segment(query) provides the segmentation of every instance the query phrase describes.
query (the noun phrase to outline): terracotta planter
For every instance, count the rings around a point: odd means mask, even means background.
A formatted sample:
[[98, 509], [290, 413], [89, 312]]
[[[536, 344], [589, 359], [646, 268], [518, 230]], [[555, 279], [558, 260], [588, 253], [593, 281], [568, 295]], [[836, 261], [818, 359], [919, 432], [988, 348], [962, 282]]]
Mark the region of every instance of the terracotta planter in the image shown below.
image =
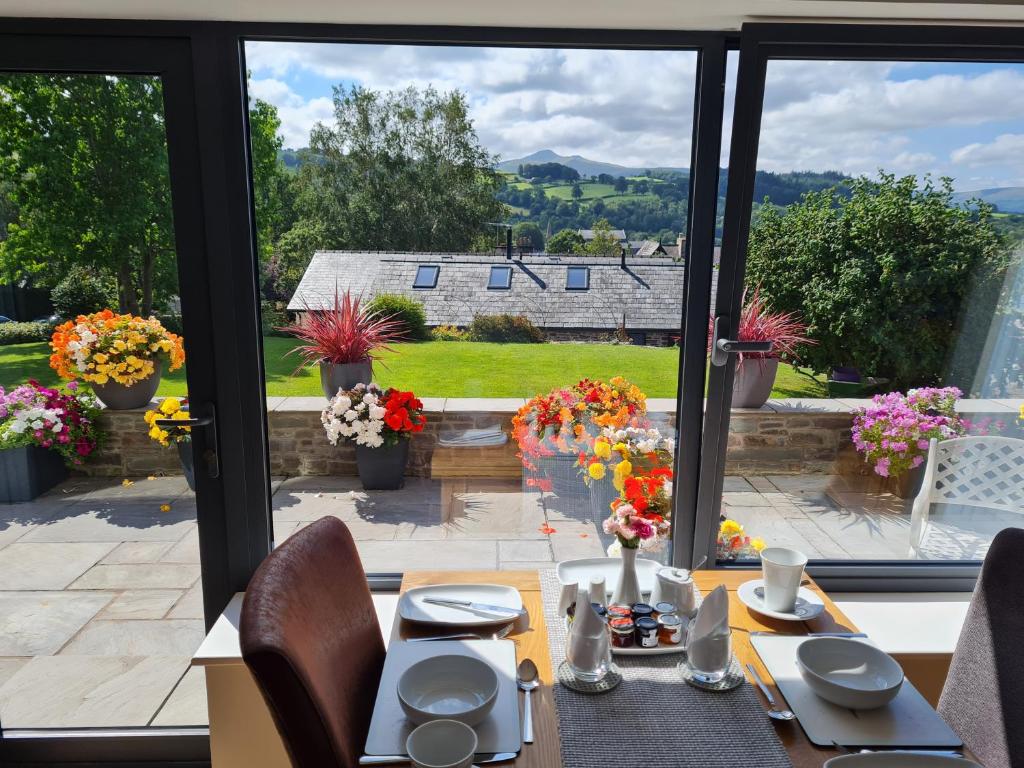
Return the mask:
[[153, 399], [159, 386], [162, 375], [161, 365], [156, 365], [153, 375], [148, 378], [130, 386], [126, 386], [111, 380], [104, 384], [90, 383], [92, 389], [98, 399], [110, 410], [129, 410], [142, 408], [148, 406]]
[[350, 390], [358, 383], [369, 384], [372, 379], [372, 363], [369, 359], [355, 363], [336, 364], [325, 362], [320, 363], [321, 382], [324, 395], [329, 399], [333, 398], [337, 393], [339, 389]]
[[192, 445], [190, 441], [176, 443], [176, 446], [183, 472], [190, 490], [196, 492], [196, 487], [194, 463]]
[[402, 487], [409, 454], [410, 439], [400, 439], [396, 444], [378, 448], [356, 445], [355, 452], [358, 473], [364, 490], [396, 490]]
[[778, 358], [754, 359], [747, 358], [736, 367], [733, 386], [732, 401], [732, 408], [760, 408], [765, 404], [771, 393], [777, 375], [778, 363]]
[[67, 469], [61, 456], [54, 451], [36, 446], [27, 446], [0, 450], [0, 503], [23, 502], [32, 500], [66, 479]]

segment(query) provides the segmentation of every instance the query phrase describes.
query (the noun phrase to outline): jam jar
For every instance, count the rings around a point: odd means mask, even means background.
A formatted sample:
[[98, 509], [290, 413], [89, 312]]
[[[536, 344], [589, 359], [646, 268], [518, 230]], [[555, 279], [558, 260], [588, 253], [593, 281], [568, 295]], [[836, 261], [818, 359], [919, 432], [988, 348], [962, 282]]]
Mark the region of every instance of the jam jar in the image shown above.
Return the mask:
[[613, 647], [622, 648], [630, 648], [634, 646], [635, 642], [635, 628], [633, 620], [628, 617], [616, 617], [609, 620], [610, 641]]
[[632, 618], [632, 613], [630, 607], [625, 605], [618, 605], [614, 604], [607, 607], [607, 616], [609, 620], [616, 618]]
[[635, 628], [636, 642], [639, 647], [646, 648], [653, 648], [658, 646], [658, 622], [649, 616], [646, 616], [635, 620]]
[[674, 614], [678, 612], [675, 605], [669, 602], [659, 602], [653, 605], [654, 613], [653, 618], [657, 619], [660, 615], [667, 614]]
[[631, 608], [632, 617], [635, 621], [641, 618], [652, 618], [654, 610], [652, 606], [644, 603], [635, 603]]
[[658, 638], [661, 643], [668, 645], [678, 645], [682, 639], [682, 620], [679, 615], [672, 613], [662, 613], [658, 619]]

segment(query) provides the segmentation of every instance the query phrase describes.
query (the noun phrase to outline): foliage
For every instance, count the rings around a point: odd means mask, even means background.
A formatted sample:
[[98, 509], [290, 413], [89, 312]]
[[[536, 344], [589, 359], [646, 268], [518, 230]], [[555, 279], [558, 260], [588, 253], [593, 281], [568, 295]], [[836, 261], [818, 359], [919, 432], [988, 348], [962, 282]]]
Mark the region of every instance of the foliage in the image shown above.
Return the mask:
[[910, 389], [906, 394], [895, 392], [873, 396], [871, 406], [856, 411], [853, 422], [852, 439], [856, 449], [872, 467], [875, 473], [884, 477], [897, 477], [923, 463], [932, 437], [941, 440], [966, 434], [966, 426], [955, 411], [955, 403], [963, 394], [957, 387]]
[[334, 125], [318, 124], [311, 133], [310, 148], [322, 161], [303, 165], [297, 177], [296, 207], [299, 218], [322, 224], [325, 246], [332, 248], [425, 251], [465, 251], [489, 222], [500, 219], [503, 207], [494, 196], [501, 182], [493, 167], [495, 160], [480, 143], [469, 115], [466, 97], [458, 91], [442, 94], [430, 87], [420, 91], [415, 88], [383, 93], [358, 87], [334, 89]]
[[279, 154], [284, 143], [278, 132], [281, 124], [276, 107], [260, 99], [255, 99], [249, 108], [249, 120], [257, 241], [261, 267], [264, 277], [277, 240], [292, 224], [293, 192], [290, 182], [290, 177]]
[[367, 311], [398, 322], [402, 327], [401, 333], [403, 340], [412, 341], [426, 340], [429, 336], [426, 327], [426, 314], [422, 303], [413, 298], [397, 294], [378, 294], [367, 304]]
[[468, 335], [467, 331], [452, 325], [442, 325], [434, 327], [431, 331], [431, 339], [435, 341], [464, 341], [468, 340]]
[[171, 442], [176, 443], [191, 442], [191, 427], [187, 426], [162, 427], [154, 422], [159, 419], [170, 419], [178, 421], [187, 420], [190, 416], [187, 406], [188, 402], [187, 398], [167, 397], [160, 402], [157, 408], [146, 411], [144, 415], [144, 421], [149, 427], [148, 433], [149, 437], [167, 448]]
[[80, 392], [76, 382], [71, 382], [62, 390], [44, 387], [34, 380], [6, 392], [0, 386], [0, 448], [6, 449], [19, 447], [36, 446], [58, 452], [69, 466], [81, 465], [86, 457], [93, 453], [102, 441], [102, 435], [97, 426], [99, 411], [98, 403], [92, 393]]
[[427, 420], [423, 412], [423, 403], [410, 391], [402, 391], [392, 388], [384, 390], [374, 383], [365, 384], [359, 383], [350, 391], [339, 390], [322, 413], [322, 422], [329, 442], [335, 446], [341, 438], [353, 440], [356, 444], [374, 448], [397, 444], [400, 439], [409, 439], [413, 434], [422, 432]]
[[360, 299], [352, 297], [347, 289], [342, 295], [335, 291], [333, 308], [326, 310], [307, 309], [300, 313], [298, 320], [280, 329], [303, 341], [290, 352], [298, 355], [302, 361], [295, 372], [301, 371], [304, 367], [317, 365], [322, 362], [337, 364], [354, 363], [377, 359], [381, 352], [390, 350], [389, 344], [401, 339], [401, 329], [399, 323], [361, 307]]
[[[772, 312], [766, 301], [761, 295], [759, 285], [748, 298], [748, 289], [743, 291], [743, 305], [741, 311], [737, 338], [741, 341], [772, 341], [772, 348], [771, 352], [757, 352], [739, 353], [737, 365], [741, 365], [747, 359], [781, 359], [791, 361], [797, 360], [796, 350], [799, 345], [815, 345], [815, 341], [805, 336], [807, 329], [794, 312]], [[708, 352], [710, 355], [714, 329], [714, 315], [709, 317], [708, 334]]]
[[551, 237], [547, 242], [547, 252], [553, 254], [571, 254], [582, 253], [584, 246], [584, 239], [575, 230], [563, 229]]
[[274, 250], [263, 272], [263, 294], [264, 298], [288, 302], [291, 299], [305, 271], [317, 250], [328, 247], [328, 235], [327, 226], [322, 222], [306, 219], [301, 219], [278, 239]]
[[291, 336], [280, 329], [289, 324], [289, 317], [287, 312], [278, 308], [275, 302], [264, 300], [261, 303], [261, 323], [262, 331], [265, 336]]
[[33, 342], [44, 342], [49, 340], [54, 328], [53, 323], [43, 322], [9, 322], [0, 324], [0, 345], [19, 344]]
[[587, 254], [602, 257], [618, 257], [621, 253], [622, 247], [618, 239], [612, 232], [611, 226], [607, 219], [602, 218], [593, 223], [593, 238], [585, 244], [584, 249]]
[[116, 294], [109, 282], [95, 272], [79, 266], [73, 266], [51, 291], [51, 301], [57, 314], [64, 318], [73, 318], [83, 314], [90, 314], [112, 306], [116, 303]]
[[513, 226], [513, 241], [518, 247], [523, 247], [532, 252], [543, 252], [545, 244], [544, 235], [540, 228], [535, 224], [531, 222], [521, 222]]
[[920, 185], [914, 176], [899, 178], [884, 172], [878, 182], [862, 177], [850, 182], [848, 196], [835, 189], [809, 193], [781, 213], [766, 205], [752, 227], [747, 260], [747, 279], [760, 285], [762, 294], [776, 311], [797, 313], [807, 325], [807, 334], [817, 345], [801, 344], [797, 351], [802, 361], [818, 373], [837, 365], [854, 366], [869, 375], [889, 378], [895, 387], [936, 383], [943, 379], [971, 385], [990, 325], [999, 309], [1002, 279], [1012, 261], [1009, 248], [993, 228], [991, 208], [981, 202], [970, 210], [953, 205], [951, 180], [944, 178], [937, 187], [927, 176]]
[[139, 76], [59, 75], [0, 75], [0, 176], [19, 180], [8, 189], [9, 201], [17, 210], [17, 220], [7, 224], [7, 239], [0, 243], [0, 264], [11, 276], [33, 276], [38, 284], [52, 286], [76, 264], [116, 280], [119, 306], [123, 312], [148, 315], [177, 292], [162, 91], [159, 78]]
[[543, 332], [538, 328], [524, 315], [497, 314], [495, 315], [476, 315], [468, 329], [468, 339], [472, 341], [494, 342], [542, 343], [545, 339]]
[[171, 372], [181, 367], [186, 359], [181, 336], [168, 332], [156, 317], [144, 318], [126, 314], [122, 315], [106, 310], [88, 315], [82, 315], [59, 326], [54, 331], [51, 342], [50, 366], [64, 379], [81, 379], [100, 385], [113, 381], [126, 386], [131, 386], [152, 376], [165, 360]]
[[580, 176], [579, 172], [568, 166], [555, 162], [532, 164], [520, 164], [518, 168], [518, 175], [526, 179], [546, 181], [554, 181], [558, 180], [573, 181], [579, 180]]

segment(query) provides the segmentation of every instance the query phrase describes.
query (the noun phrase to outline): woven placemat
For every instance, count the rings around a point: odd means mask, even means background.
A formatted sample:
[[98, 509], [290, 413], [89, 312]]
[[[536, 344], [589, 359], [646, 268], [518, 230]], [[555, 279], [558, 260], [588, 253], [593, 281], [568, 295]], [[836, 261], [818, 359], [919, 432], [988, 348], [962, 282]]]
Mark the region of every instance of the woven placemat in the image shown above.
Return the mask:
[[[566, 768], [648, 768], [653, 765], [668, 765], [679, 768], [792, 768], [792, 764], [752, 687], [746, 683], [730, 691], [705, 691], [685, 684], [677, 667], [681, 654], [645, 657], [613, 656], [623, 680], [615, 689], [600, 695], [581, 694], [557, 683], [553, 687], [561, 740], [562, 765]], [[557, 614], [560, 586], [553, 570], [540, 571], [543, 602], [553, 668], [558, 668], [565, 658], [566, 636], [565, 622]]]

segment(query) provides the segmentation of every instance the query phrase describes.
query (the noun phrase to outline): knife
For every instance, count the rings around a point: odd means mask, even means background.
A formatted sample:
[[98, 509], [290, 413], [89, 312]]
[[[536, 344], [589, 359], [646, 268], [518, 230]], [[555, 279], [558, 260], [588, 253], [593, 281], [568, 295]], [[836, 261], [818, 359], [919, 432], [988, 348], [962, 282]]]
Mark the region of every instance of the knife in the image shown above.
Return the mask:
[[[359, 758], [359, 765], [387, 765], [409, 763], [411, 759], [406, 755], [373, 756], [365, 755]], [[478, 753], [474, 758], [474, 764], [481, 764], [501, 762], [512, 760], [518, 756], [518, 753], [512, 752], [502, 752], [498, 753]]]
[[463, 600], [445, 598], [425, 597], [422, 602], [427, 603], [491, 613], [495, 613], [511, 617], [521, 616], [525, 613], [525, 609], [517, 609], [505, 606], [495, 605]]

